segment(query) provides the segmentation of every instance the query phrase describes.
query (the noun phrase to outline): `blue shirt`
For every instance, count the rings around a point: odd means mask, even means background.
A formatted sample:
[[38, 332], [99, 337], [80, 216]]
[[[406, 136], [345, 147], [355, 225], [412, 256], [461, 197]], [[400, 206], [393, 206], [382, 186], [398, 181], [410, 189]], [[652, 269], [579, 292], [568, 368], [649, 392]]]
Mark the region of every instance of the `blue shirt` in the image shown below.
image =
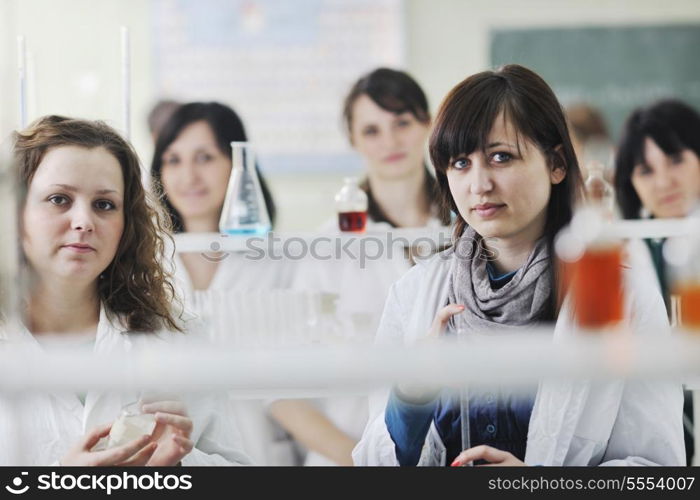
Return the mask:
[[[439, 398], [422, 404], [415, 404], [402, 400], [396, 392], [392, 390], [385, 413], [385, 422], [390, 435], [395, 445], [396, 456], [400, 465], [416, 465], [419, 460], [423, 444], [433, 420], [446, 450], [447, 465], [451, 463], [462, 450], [460, 404], [460, 398], [453, 392], [443, 391]], [[520, 460], [524, 460], [529, 422], [534, 402], [535, 391], [507, 394], [498, 391], [488, 392], [469, 393], [470, 446], [474, 447], [483, 444], [511, 453]], [[486, 266], [492, 288], [499, 289], [512, 279], [516, 271], [499, 275], [490, 262]]]
[[[451, 463], [462, 450], [460, 404], [459, 396], [444, 390], [439, 398], [424, 404], [415, 404], [404, 401], [396, 392], [392, 391], [385, 413], [385, 422], [390, 435], [395, 445], [397, 459], [400, 465], [416, 465], [420, 457], [422, 447], [431, 423], [435, 422], [436, 429], [446, 449], [447, 464]], [[470, 444], [472, 447], [485, 444], [510, 453], [524, 461], [529, 423], [534, 401], [534, 393], [501, 394], [497, 391], [483, 392], [469, 395]]]
[[487, 262], [486, 267], [487, 272], [489, 277], [490, 283], [492, 289], [499, 289], [509, 282], [510, 282], [514, 275], [516, 274], [517, 270], [503, 274], [499, 274], [491, 262]]

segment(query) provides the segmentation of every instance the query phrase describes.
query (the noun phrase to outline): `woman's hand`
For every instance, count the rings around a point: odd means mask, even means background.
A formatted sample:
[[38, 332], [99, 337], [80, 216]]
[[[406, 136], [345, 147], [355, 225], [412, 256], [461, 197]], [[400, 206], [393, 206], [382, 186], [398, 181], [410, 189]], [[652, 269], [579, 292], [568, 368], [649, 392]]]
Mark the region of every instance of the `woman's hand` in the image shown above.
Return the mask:
[[193, 427], [192, 420], [188, 417], [185, 405], [180, 401], [170, 400], [166, 401], [159, 401], [143, 404], [141, 408], [144, 413], [155, 413], [156, 426], [150, 440], [158, 446], [146, 464], [150, 466], [167, 466], [176, 465], [194, 448], [194, 443], [190, 438]]
[[490, 462], [482, 466], [526, 466], [526, 464], [518, 459], [510, 453], [485, 445], [482, 445], [462, 451], [451, 464], [452, 467], [462, 466], [480, 459]]
[[146, 464], [153, 454], [157, 447], [155, 443], [150, 443], [150, 436], [145, 435], [121, 446], [99, 451], [90, 451], [100, 439], [108, 435], [112, 426], [112, 422], [95, 428], [89, 432], [59, 461], [62, 466], [138, 466]]
[[465, 308], [465, 305], [455, 304], [449, 304], [438, 311], [431, 326], [428, 337], [431, 338], [438, 338], [442, 336], [450, 319], [455, 315], [463, 312]]
[[[439, 388], [431, 385], [418, 385], [414, 384], [408, 385], [398, 383], [397, 388], [400, 398], [406, 401], [414, 403], [423, 403], [434, 399], [439, 392]], [[451, 317], [464, 311], [465, 306], [457, 304], [450, 304], [440, 309], [437, 313], [426, 338], [421, 341], [425, 342], [433, 342], [442, 336]]]

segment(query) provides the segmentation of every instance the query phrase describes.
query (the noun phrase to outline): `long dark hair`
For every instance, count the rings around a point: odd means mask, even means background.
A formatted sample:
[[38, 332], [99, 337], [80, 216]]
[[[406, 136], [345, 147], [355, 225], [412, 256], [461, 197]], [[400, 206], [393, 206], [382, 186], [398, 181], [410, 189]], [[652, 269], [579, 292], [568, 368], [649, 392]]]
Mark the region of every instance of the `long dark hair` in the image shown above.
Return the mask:
[[429, 153], [434, 166], [443, 204], [457, 214], [454, 236], [459, 237], [468, 225], [459, 212], [448, 185], [447, 170], [451, 159], [470, 154], [477, 150], [486, 151], [488, 139], [496, 117], [503, 113], [517, 131], [519, 141], [522, 136], [534, 143], [543, 154], [552, 169], [564, 168], [567, 174], [559, 184], [553, 185], [548, 205], [544, 234], [548, 243], [552, 272], [552, 294], [545, 320], [556, 317], [560, 295], [553, 242], [556, 235], [571, 219], [576, 201], [582, 194], [582, 179], [576, 156], [572, 145], [563, 110], [552, 90], [541, 77], [527, 68], [517, 65], [507, 65], [495, 71], [486, 71], [470, 76], [453, 88], [444, 100], [437, 115], [429, 142]]
[[626, 122], [616, 156], [616, 168], [614, 181], [617, 200], [623, 217], [627, 219], [635, 219], [640, 217], [641, 201], [632, 183], [632, 174], [635, 166], [646, 162], [644, 156], [644, 142], [647, 137], [653, 140], [666, 155], [675, 155], [686, 149], [692, 150], [700, 158], [700, 114], [684, 102], [677, 100], [669, 99], [659, 101], [647, 107], [634, 110]]
[[[409, 112], [420, 122], [424, 124], [430, 123], [430, 116], [428, 102], [424, 92], [415, 80], [405, 72], [386, 68], [379, 68], [360, 78], [353, 86], [344, 101], [343, 115], [348, 134], [351, 135], [353, 116], [353, 107], [357, 99], [363, 95], [367, 95], [370, 99], [382, 109], [397, 114]], [[425, 172], [424, 193], [431, 206], [437, 213], [439, 219], [446, 225], [450, 223], [450, 215], [449, 210], [445, 211], [439, 201], [439, 194], [436, 180], [425, 164]], [[385, 222], [394, 227], [398, 226], [386, 214], [372, 194], [369, 178], [365, 178], [360, 187], [368, 194], [368, 215], [376, 222]]]
[[[232, 157], [231, 141], [246, 141], [247, 137], [240, 117], [229, 107], [216, 102], [194, 102], [180, 106], [163, 126], [157, 138], [151, 168], [151, 174], [155, 187], [159, 190], [161, 199], [171, 219], [174, 232], [184, 232], [183, 222], [179, 214], [169, 201], [162, 188], [161, 175], [163, 154], [166, 150], [177, 138], [184, 128], [195, 122], [204, 121], [209, 125], [215, 137], [219, 150], [230, 158]], [[259, 179], [269, 217], [273, 227], [276, 216], [276, 207], [271, 193], [264, 178], [256, 165]]]

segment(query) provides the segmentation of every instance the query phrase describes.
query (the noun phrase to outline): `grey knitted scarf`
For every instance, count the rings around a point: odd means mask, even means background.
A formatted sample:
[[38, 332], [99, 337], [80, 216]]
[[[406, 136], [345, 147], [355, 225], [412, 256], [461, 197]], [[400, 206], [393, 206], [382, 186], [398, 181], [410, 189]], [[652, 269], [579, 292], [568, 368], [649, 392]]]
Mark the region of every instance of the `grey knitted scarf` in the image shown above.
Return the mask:
[[462, 304], [466, 307], [464, 312], [452, 318], [450, 325], [456, 331], [455, 326], [465, 327], [467, 331], [474, 330], [478, 331], [486, 328], [506, 331], [535, 323], [547, 307], [551, 291], [551, 272], [546, 241], [542, 237], [536, 244], [524, 265], [520, 268], [509, 282], [499, 289], [492, 289], [486, 267], [487, 261], [494, 258], [493, 253], [486, 249], [480, 236], [472, 228], [467, 227], [463, 234], [453, 247], [448, 298], [450, 303]]

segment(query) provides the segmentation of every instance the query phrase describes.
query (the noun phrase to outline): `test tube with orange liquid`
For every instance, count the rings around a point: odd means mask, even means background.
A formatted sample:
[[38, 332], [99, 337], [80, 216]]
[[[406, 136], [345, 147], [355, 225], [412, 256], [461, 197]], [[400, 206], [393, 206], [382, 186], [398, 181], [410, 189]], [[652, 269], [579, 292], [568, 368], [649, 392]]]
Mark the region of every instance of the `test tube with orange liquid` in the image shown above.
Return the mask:
[[674, 287], [675, 294], [679, 297], [679, 316], [680, 324], [686, 329], [700, 332], [700, 281], [682, 283]]
[[676, 308], [676, 318], [680, 328], [700, 334], [700, 211], [696, 210], [687, 218], [688, 228], [688, 235], [669, 238], [664, 245], [663, 251], [665, 260], [668, 266], [668, 274], [670, 278], [670, 289], [675, 299]]
[[594, 245], [588, 248], [577, 262], [572, 265], [570, 280], [570, 288], [573, 300], [577, 322], [581, 327], [588, 329], [600, 329], [620, 323], [623, 318], [623, 307], [622, 248], [621, 244]]
[[622, 265], [623, 246], [620, 240], [605, 235], [602, 226], [605, 219], [599, 209], [578, 212], [574, 218], [570, 227], [561, 232], [555, 245], [560, 262], [559, 267], [560, 287], [571, 295], [576, 323], [585, 330], [599, 330], [615, 326], [623, 320], [624, 304]]

